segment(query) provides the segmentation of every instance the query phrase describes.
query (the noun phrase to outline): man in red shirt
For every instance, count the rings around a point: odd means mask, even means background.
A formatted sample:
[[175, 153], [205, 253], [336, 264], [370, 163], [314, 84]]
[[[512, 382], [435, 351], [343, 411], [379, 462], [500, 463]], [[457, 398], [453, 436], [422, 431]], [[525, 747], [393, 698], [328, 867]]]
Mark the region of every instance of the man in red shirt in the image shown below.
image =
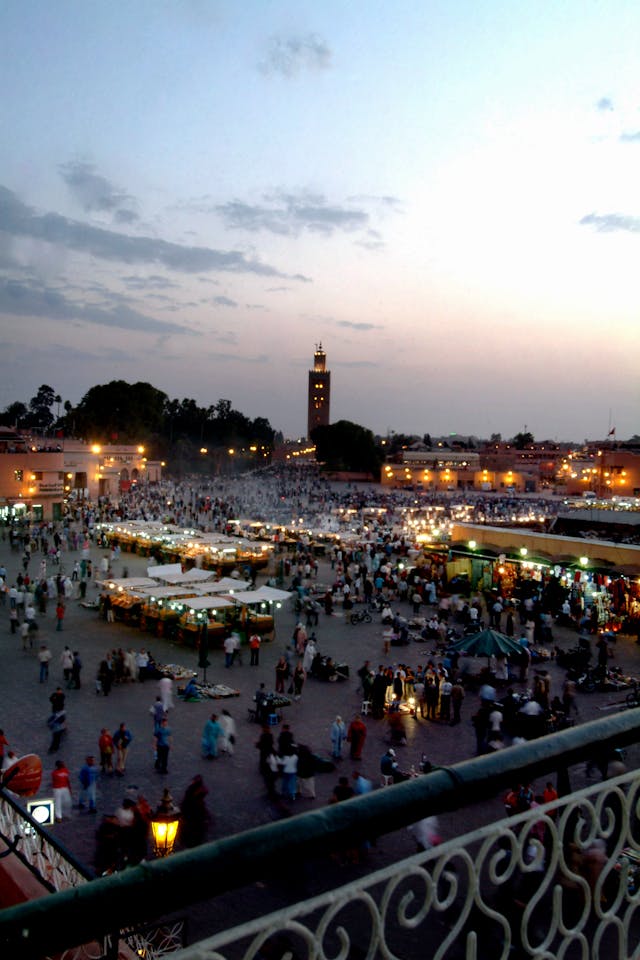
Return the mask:
[[72, 806], [72, 799], [70, 785], [70, 776], [69, 771], [62, 760], [57, 760], [53, 771], [51, 775], [51, 780], [54, 799], [55, 818], [57, 822], [61, 822], [65, 815], [70, 817]]
[[249, 638], [250, 656], [250, 666], [259, 665], [259, 653], [261, 641], [260, 637], [255, 633]]

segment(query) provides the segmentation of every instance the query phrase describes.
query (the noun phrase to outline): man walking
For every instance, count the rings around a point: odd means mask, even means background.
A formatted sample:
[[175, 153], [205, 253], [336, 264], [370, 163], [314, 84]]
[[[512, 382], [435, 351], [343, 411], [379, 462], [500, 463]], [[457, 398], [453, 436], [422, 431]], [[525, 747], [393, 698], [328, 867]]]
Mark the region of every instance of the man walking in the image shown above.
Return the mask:
[[89, 813], [96, 813], [96, 784], [98, 776], [98, 769], [95, 765], [95, 760], [94, 756], [90, 755], [86, 757], [85, 763], [80, 770], [79, 778], [81, 785], [81, 792], [78, 806], [82, 809], [88, 806]]
[[52, 657], [51, 651], [46, 644], [41, 644], [38, 656], [40, 666], [39, 677], [39, 683], [45, 683], [49, 676], [49, 663]]
[[164, 716], [154, 734], [156, 743], [156, 755], [155, 768], [160, 774], [168, 774], [168, 760], [172, 737], [171, 729], [169, 728], [167, 719]]
[[249, 639], [250, 655], [250, 666], [259, 666], [259, 655], [261, 640], [258, 634], [254, 633]]
[[113, 736], [113, 743], [116, 749], [117, 754], [116, 771], [116, 776], [123, 777], [125, 772], [127, 755], [129, 746], [132, 740], [132, 735], [123, 721]]

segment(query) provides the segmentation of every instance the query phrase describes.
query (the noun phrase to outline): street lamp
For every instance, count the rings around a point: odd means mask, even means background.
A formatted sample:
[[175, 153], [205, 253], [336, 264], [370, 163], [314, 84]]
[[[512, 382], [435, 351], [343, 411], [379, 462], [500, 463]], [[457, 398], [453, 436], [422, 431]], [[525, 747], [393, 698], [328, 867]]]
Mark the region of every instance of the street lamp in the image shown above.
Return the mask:
[[168, 788], [164, 788], [162, 800], [151, 819], [151, 824], [155, 855], [160, 858], [170, 855], [173, 851], [180, 820], [180, 810], [175, 804]]

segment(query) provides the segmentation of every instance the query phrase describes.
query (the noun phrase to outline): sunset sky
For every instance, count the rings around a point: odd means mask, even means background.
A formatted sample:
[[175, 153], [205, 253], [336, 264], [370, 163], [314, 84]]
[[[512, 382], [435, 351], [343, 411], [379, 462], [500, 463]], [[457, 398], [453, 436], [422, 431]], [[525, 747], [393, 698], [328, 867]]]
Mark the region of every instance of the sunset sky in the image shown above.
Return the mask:
[[640, 265], [640, 4], [634, 0], [522, 0], [290, 0], [93, 0], [5, 0], [0, 7], [0, 346], [0, 408], [32, 397], [43, 382], [75, 404], [91, 386], [115, 379], [148, 381], [174, 398], [191, 397], [205, 407], [224, 397], [249, 417], [264, 416], [288, 437], [305, 434], [307, 376], [316, 342], [322, 341], [332, 375], [331, 420], [349, 419], [375, 431], [510, 437], [526, 427], [538, 439], [602, 439], [613, 426], [619, 440], [640, 432]]

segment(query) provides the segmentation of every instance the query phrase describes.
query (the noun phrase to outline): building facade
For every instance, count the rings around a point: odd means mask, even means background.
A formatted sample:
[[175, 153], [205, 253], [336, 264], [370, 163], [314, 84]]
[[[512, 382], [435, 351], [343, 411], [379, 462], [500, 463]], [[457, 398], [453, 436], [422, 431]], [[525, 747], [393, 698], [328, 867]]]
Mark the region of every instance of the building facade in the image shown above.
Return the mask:
[[330, 384], [331, 374], [326, 368], [326, 354], [323, 350], [321, 342], [315, 346], [313, 369], [308, 372], [308, 403], [307, 436], [310, 437], [313, 429], [319, 426], [328, 426], [330, 422]]

